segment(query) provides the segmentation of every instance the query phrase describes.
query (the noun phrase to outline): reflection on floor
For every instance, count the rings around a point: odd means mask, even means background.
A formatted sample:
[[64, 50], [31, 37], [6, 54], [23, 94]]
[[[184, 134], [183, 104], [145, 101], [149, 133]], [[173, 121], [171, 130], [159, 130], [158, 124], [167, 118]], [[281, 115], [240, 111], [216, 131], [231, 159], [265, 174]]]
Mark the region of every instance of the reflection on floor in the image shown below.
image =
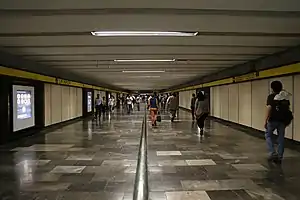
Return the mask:
[[[289, 149], [286, 150], [284, 163], [281, 168], [266, 161], [266, 151], [265, 142], [261, 139], [254, 137], [212, 121], [208, 121], [205, 136], [201, 139], [195, 124], [191, 121], [188, 113], [180, 112], [179, 119], [172, 124], [168, 119], [168, 114], [163, 115], [163, 120], [157, 127], [152, 128], [150, 122], [148, 128], [148, 159], [150, 199], [155, 200], [293, 200], [299, 199], [300, 187], [298, 183], [300, 160], [300, 153]], [[117, 112], [106, 117], [99, 122], [91, 120], [77, 122], [73, 124], [46, 134], [28, 138], [12, 147], [0, 147], [0, 200], [30, 199], [67, 200], [126, 200], [132, 199], [138, 149], [143, 112], [135, 112], [129, 116], [122, 112]]]

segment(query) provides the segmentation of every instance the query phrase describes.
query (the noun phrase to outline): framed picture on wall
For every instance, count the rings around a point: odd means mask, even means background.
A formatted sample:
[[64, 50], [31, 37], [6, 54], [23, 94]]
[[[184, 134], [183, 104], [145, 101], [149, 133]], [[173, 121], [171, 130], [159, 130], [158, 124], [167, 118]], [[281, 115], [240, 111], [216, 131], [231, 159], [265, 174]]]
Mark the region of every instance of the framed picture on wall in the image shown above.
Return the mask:
[[14, 132], [35, 126], [35, 117], [34, 96], [34, 87], [17, 85], [13, 85], [13, 105], [12, 103], [13, 109], [13, 130]]
[[92, 112], [92, 92], [87, 92], [87, 112]]

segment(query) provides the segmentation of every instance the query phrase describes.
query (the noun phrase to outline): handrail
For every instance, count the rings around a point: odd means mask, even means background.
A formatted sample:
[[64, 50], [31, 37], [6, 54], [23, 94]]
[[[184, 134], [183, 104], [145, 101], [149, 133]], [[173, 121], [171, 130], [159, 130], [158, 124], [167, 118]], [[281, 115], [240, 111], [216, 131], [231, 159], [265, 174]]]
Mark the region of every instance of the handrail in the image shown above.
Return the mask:
[[147, 122], [146, 111], [143, 119], [141, 136], [139, 149], [137, 166], [136, 171], [135, 183], [134, 187], [133, 200], [148, 200], [149, 193], [148, 192], [148, 174], [147, 155]]

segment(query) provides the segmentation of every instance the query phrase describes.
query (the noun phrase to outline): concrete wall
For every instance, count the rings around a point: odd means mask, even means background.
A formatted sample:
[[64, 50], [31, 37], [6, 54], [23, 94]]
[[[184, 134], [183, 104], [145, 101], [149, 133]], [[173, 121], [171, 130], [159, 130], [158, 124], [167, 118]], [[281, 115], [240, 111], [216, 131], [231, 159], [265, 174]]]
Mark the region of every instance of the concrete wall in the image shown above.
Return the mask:
[[291, 109], [293, 110], [295, 119], [291, 125], [286, 129], [286, 138], [292, 139], [300, 142], [300, 93], [299, 95], [300, 87], [300, 75], [296, 75], [294, 76], [290, 76], [268, 79], [252, 81], [228, 85], [212, 87], [211, 90], [211, 115], [219, 118], [240, 124], [259, 130], [264, 131], [264, 121], [267, 95], [271, 93], [270, 85], [273, 80], [280, 80], [283, 84], [285, 89], [292, 94], [291, 100]]
[[179, 92], [179, 106], [183, 108], [190, 109], [190, 105], [193, 92], [194, 93], [196, 94], [196, 91], [194, 90], [189, 90], [191, 91], [187, 91]]
[[44, 88], [45, 94], [45, 103], [44, 101], [45, 109], [45, 126], [47, 126], [65, 121], [78, 117], [82, 117], [82, 89], [73, 87], [49, 84], [45, 84]]

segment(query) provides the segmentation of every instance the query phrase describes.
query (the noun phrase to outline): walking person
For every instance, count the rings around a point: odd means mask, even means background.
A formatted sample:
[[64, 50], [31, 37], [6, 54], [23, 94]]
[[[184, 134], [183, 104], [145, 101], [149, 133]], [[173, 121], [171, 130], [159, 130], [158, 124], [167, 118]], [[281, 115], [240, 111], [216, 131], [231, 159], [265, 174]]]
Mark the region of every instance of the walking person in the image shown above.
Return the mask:
[[140, 108], [141, 98], [139, 94], [136, 99], [136, 102], [138, 111], [140, 111]]
[[109, 111], [112, 112], [114, 111], [115, 104], [115, 100], [113, 96], [109, 98]]
[[[281, 164], [282, 162], [284, 151], [284, 147], [285, 131], [286, 127], [290, 124], [293, 119], [293, 115], [290, 109], [290, 104], [289, 97], [290, 95], [287, 91], [283, 90], [283, 84], [279, 81], [273, 81], [271, 84], [272, 94], [269, 95], [267, 99], [267, 109], [265, 121], [265, 125], [266, 131], [265, 136], [269, 154], [268, 160], [276, 163]], [[275, 150], [273, 140], [272, 142], [272, 137], [275, 130], [276, 130], [278, 135], [277, 140], [278, 144], [277, 151]]]
[[129, 115], [131, 113], [133, 101], [132, 97], [128, 94], [126, 98], [127, 112]]
[[195, 119], [195, 109], [196, 95], [194, 94], [192, 94], [191, 102], [190, 109], [191, 107], [192, 118], [193, 122]]
[[148, 101], [148, 105], [150, 112], [150, 113], [151, 118], [152, 126], [157, 126], [156, 119], [157, 121], [158, 107], [159, 107], [158, 98], [156, 94], [156, 92], [154, 92], [154, 94], [151, 98], [150, 97]]
[[95, 100], [95, 108], [96, 110], [95, 115], [95, 119], [98, 119], [98, 115], [100, 120], [101, 115], [102, 103], [102, 101], [99, 94], [97, 94], [97, 96]]
[[205, 119], [208, 117], [209, 113], [209, 104], [208, 99], [200, 90], [197, 95], [197, 99], [195, 101], [195, 115], [197, 119], [197, 124], [200, 129], [200, 135], [203, 136], [204, 132]]
[[168, 98], [167, 102], [168, 108], [170, 112], [171, 118], [171, 122], [175, 122], [174, 121], [176, 117], [176, 111], [178, 110], [179, 106], [176, 96], [176, 93], [174, 93]]

